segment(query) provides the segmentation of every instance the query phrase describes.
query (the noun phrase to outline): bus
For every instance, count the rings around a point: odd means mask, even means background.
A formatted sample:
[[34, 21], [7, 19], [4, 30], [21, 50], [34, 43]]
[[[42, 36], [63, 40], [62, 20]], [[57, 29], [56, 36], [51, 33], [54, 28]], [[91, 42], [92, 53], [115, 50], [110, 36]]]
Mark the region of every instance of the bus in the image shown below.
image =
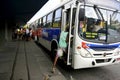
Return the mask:
[[[69, 25], [69, 39], [67, 51], [67, 58], [66, 65], [70, 65], [73, 69], [78, 69], [96, 67], [105, 66], [114, 64], [118, 64], [120, 61], [120, 4], [118, 1], [114, 0], [49, 0], [30, 20], [27, 24], [33, 24], [37, 25], [35, 29], [37, 29], [41, 28], [41, 36], [37, 36], [37, 41], [41, 44], [46, 48], [51, 51], [50, 55], [56, 55], [55, 50], [58, 48], [59, 38], [61, 31], [65, 31], [67, 25], [68, 27]], [[62, 59], [64, 58], [59, 58]]]

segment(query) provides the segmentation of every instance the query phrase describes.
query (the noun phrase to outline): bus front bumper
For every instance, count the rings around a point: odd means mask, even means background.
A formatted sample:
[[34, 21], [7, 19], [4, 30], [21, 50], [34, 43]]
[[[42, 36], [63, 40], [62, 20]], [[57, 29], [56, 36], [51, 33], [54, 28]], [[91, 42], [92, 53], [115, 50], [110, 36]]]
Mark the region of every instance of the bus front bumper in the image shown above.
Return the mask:
[[74, 55], [73, 57], [74, 59], [72, 61], [72, 67], [75, 69], [86, 68], [97, 67], [110, 65], [120, 63], [120, 55], [117, 56], [107, 57], [93, 58], [86, 58], [82, 57], [79, 55]]

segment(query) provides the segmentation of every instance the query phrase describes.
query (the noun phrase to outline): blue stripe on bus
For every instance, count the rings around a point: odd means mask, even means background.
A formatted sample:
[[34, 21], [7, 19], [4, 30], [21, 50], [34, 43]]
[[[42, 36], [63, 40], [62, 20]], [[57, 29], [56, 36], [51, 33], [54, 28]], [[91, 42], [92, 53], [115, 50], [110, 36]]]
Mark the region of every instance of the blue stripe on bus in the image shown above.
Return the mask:
[[42, 34], [42, 38], [46, 40], [50, 41], [54, 39], [59, 40], [60, 30], [60, 28], [43, 28]]
[[88, 44], [86, 45], [90, 48], [106, 48], [110, 49], [115, 48], [120, 48], [120, 43], [115, 43], [117, 44]]

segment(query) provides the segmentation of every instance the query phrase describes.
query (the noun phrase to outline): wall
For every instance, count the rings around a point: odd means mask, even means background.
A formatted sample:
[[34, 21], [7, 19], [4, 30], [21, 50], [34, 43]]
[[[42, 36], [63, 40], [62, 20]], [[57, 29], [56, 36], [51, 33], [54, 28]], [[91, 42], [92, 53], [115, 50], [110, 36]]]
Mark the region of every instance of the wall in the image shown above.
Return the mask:
[[11, 41], [12, 39], [12, 29], [13, 25], [12, 27], [13, 23], [8, 21], [0, 20], [0, 46], [1, 46], [7, 41]]

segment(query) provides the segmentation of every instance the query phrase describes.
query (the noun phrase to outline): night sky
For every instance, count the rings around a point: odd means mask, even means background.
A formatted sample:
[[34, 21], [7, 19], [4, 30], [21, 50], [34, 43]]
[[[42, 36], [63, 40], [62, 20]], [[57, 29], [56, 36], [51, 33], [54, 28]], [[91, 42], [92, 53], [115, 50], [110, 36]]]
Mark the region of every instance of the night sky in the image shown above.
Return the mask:
[[26, 22], [27, 21], [41, 8], [48, 0], [3, 0], [2, 2], [1, 0], [0, 7], [0, 11], [1, 9], [0, 14], [0, 21], [1, 19], [6, 20], [11, 20], [22, 21]]

